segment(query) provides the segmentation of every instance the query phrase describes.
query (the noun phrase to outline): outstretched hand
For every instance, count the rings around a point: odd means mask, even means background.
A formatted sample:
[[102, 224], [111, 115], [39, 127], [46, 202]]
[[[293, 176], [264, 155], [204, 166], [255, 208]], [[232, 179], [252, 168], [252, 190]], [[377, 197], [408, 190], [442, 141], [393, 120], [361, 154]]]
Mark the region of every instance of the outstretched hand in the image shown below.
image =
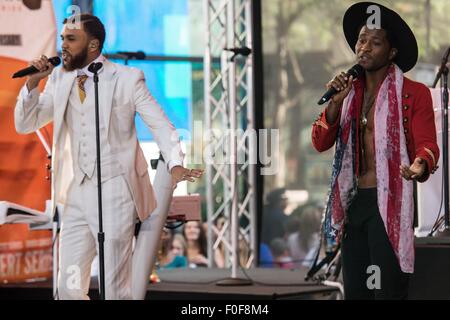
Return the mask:
[[415, 180], [419, 178], [424, 174], [426, 167], [426, 162], [421, 158], [415, 158], [415, 159], [412, 165], [408, 167], [409, 166], [403, 165], [405, 164], [400, 165], [400, 175], [405, 179], [409, 181], [410, 180]]
[[195, 178], [201, 178], [203, 174], [203, 170], [199, 169], [188, 169], [181, 166], [176, 166], [171, 169], [172, 181], [173, 185], [175, 185], [180, 182], [184, 181], [195, 182]]

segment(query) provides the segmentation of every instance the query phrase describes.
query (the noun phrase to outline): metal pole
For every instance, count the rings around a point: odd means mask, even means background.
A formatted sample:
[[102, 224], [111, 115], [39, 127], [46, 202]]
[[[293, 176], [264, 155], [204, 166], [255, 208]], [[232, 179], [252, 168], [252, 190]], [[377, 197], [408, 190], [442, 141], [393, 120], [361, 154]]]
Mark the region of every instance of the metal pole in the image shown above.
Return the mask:
[[[239, 263], [238, 258], [238, 240], [239, 236], [238, 213], [237, 166], [237, 143], [236, 126], [237, 122], [236, 115], [236, 66], [235, 61], [228, 60], [229, 100], [229, 120], [230, 138], [229, 136], [230, 150], [229, 158], [230, 164], [230, 179], [231, 183], [230, 187], [231, 201], [231, 234], [232, 256], [232, 278], [237, 278], [237, 267]], [[229, 34], [227, 46], [229, 48], [233, 48], [235, 43], [234, 20], [234, 1], [229, 1], [227, 9], [227, 18], [229, 29], [227, 30]]]
[[[221, 280], [215, 284], [225, 286], [235, 286], [252, 285], [251, 281], [247, 279], [238, 278], [237, 274], [237, 270], [240, 264], [239, 257], [239, 214], [238, 210], [239, 198], [239, 194], [237, 170], [237, 120], [236, 69], [236, 65], [235, 60], [228, 59], [227, 63], [228, 67], [228, 100], [229, 110], [228, 114], [229, 120], [229, 154], [230, 184], [231, 208], [231, 228], [230, 232], [231, 238], [231, 246], [232, 268], [231, 278]], [[231, 48], [235, 47], [235, 28], [236, 24], [234, 0], [230, 0], [227, 6], [227, 22], [228, 26], [227, 30], [228, 34], [227, 39], [227, 48]]]
[[447, 66], [448, 59], [450, 54], [450, 46], [444, 54], [439, 71], [432, 86], [435, 87], [440, 77], [441, 82], [442, 96], [442, 132], [443, 174], [444, 184], [443, 188], [444, 196], [444, 230], [438, 232], [437, 237], [450, 237], [449, 216], [449, 173], [448, 150], [449, 141], [448, 140], [448, 105], [449, 101], [448, 92], [448, 76], [449, 70]]
[[[247, 130], [251, 131], [248, 137], [248, 155], [249, 159], [248, 174], [248, 179], [249, 183], [248, 190], [250, 194], [250, 202], [249, 204], [251, 229], [250, 234], [250, 246], [254, 257], [258, 257], [257, 251], [258, 251], [256, 232], [257, 228], [257, 224], [256, 209], [257, 205], [256, 198], [256, 185], [257, 145], [257, 132], [253, 133], [255, 129], [255, 121], [254, 88], [253, 73], [254, 75], [254, 67], [253, 63], [254, 59], [254, 53], [247, 60], [248, 65], [247, 72], [247, 94], [248, 98], [247, 107]], [[247, 1], [245, 9], [246, 22], [247, 26], [250, 26], [247, 31], [246, 44], [248, 48], [253, 48], [253, 31], [251, 27], [253, 23], [252, 7], [253, 1]], [[252, 265], [255, 266], [255, 260], [253, 260]]]
[[52, 254], [53, 262], [52, 260], [53, 266], [53, 277], [52, 281], [53, 285], [53, 299], [55, 300], [59, 299], [58, 296], [58, 292], [57, 288], [58, 282], [58, 251], [59, 245], [58, 236], [59, 230], [58, 232], [59, 224], [59, 213], [57, 208], [53, 218], [52, 227]]
[[[204, 94], [205, 116], [205, 123], [207, 132], [211, 133], [212, 126], [211, 113], [211, 103], [210, 96], [213, 92], [210, 92], [211, 72], [211, 39], [210, 41], [211, 34], [209, 26], [210, 21], [209, 8], [209, 0], [204, 0], [204, 14], [205, 20], [204, 20], [206, 31], [206, 42], [204, 58]], [[205, 174], [206, 182], [206, 193], [207, 215], [208, 228], [207, 233], [207, 251], [209, 268], [212, 264], [213, 250], [213, 232], [212, 228], [213, 224], [213, 196], [212, 173], [212, 166], [211, 161], [213, 160], [206, 157], [206, 170]]]
[[105, 275], [104, 266], [104, 242], [105, 236], [103, 231], [102, 208], [102, 196], [101, 173], [101, 165], [100, 142], [99, 115], [98, 87], [98, 75], [96, 69], [94, 74], [95, 96], [95, 110], [96, 132], [96, 145], [97, 167], [97, 174], [98, 206], [98, 213], [99, 229], [98, 233], [99, 253], [99, 271], [100, 289], [99, 287], [100, 295], [100, 299], [105, 301], [105, 282], [104, 273]]

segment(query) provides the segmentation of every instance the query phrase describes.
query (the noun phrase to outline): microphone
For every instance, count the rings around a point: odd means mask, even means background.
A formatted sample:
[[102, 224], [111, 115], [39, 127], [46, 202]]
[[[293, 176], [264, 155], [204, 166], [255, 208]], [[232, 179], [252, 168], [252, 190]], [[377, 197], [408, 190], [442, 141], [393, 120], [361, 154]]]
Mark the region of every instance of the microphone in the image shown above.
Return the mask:
[[241, 47], [239, 48], [225, 48], [224, 50], [233, 52], [236, 55], [241, 54], [239, 55], [247, 56], [253, 51], [250, 48], [246, 47]]
[[144, 60], [146, 57], [145, 53], [143, 51], [131, 52], [121, 51], [117, 54], [123, 55], [127, 57], [127, 59], [131, 59], [133, 58], [139, 60]]
[[[23, 69], [13, 74], [12, 78], [18, 78], [34, 74], [34, 73], [38, 73], [39, 71], [36, 67], [32, 66], [30, 66], [28, 67]], [[55, 56], [55, 57], [48, 58], [48, 60], [53, 66], [57, 66], [61, 63], [61, 59], [59, 57]]]
[[88, 68], [88, 71], [93, 72], [91, 73], [97, 74], [98, 71], [102, 68], [103, 64], [104, 63], [99, 62], [95, 63], [96, 62], [92, 63], [91, 63]]
[[435, 88], [437, 84], [437, 83], [441, 78], [442, 74], [447, 66], [447, 64], [446, 66], [450, 53], [450, 47], [448, 47], [442, 59], [441, 65], [438, 72], [435, 77], [435, 79], [432, 85], [432, 88]]
[[[351, 76], [355, 79], [357, 78], [363, 73], [364, 69], [358, 63], [351, 68], [347, 71], [346, 75], [347, 77]], [[334, 95], [338, 92], [334, 87], [331, 87], [322, 97], [318, 102], [318, 105], [321, 105], [326, 102]]]

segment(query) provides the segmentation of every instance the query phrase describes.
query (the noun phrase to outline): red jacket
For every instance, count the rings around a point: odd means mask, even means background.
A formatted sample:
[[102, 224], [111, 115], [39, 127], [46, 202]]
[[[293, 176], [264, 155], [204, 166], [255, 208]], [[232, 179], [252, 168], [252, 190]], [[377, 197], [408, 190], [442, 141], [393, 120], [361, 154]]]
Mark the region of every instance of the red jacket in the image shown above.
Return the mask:
[[[422, 83], [416, 82], [404, 77], [402, 97], [402, 115], [409, 159], [411, 164], [417, 156], [426, 161], [427, 169], [422, 177], [417, 181], [422, 182], [427, 180], [430, 174], [436, 172], [439, 155], [439, 150], [436, 140], [436, 131], [434, 113], [430, 90]], [[337, 120], [333, 124], [329, 124], [326, 119], [325, 110], [319, 116], [313, 124], [312, 129], [312, 143], [316, 150], [320, 152], [326, 151], [334, 145], [340, 120], [340, 114]], [[354, 82], [355, 94], [362, 102], [363, 88], [363, 81], [359, 79]], [[356, 169], [359, 173], [359, 127], [357, 124], [356, 129]], [[356, 114], [356, 119], [359, 119], [362, 105], [358, 107]]]

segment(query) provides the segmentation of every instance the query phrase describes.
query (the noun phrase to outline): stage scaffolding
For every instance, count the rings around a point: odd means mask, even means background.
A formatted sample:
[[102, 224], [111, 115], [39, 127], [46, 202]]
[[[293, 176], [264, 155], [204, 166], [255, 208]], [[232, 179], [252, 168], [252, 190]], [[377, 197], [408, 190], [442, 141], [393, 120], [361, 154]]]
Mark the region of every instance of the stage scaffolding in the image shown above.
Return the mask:
[[[206, 29], [206, 47], [204, 57], [204, 79], [205, 127], [207, 134], [205, 141], [204, 155], [206, 160], [206, 170], [208, 233], [208, 257], [210, 266], [214, 266], [214, 250], [219, 249], [224, 250], [226, 267], [232, 267], [232, 277], [236, 277], [237, 268], [241, 266], [247, 268], [254, 266], [257, 248], [256, 237], [256, 172], [257, 138], [255, 128], [253, 86], [253, 56], [246, 48], [252, 48], [252, 0], [204, 0], [205, 25]], [[219, 58], [220, 63], [214, 63], [212, 58]], [[231, 51], [224, 49], [238, 49], [238, 53]]]

